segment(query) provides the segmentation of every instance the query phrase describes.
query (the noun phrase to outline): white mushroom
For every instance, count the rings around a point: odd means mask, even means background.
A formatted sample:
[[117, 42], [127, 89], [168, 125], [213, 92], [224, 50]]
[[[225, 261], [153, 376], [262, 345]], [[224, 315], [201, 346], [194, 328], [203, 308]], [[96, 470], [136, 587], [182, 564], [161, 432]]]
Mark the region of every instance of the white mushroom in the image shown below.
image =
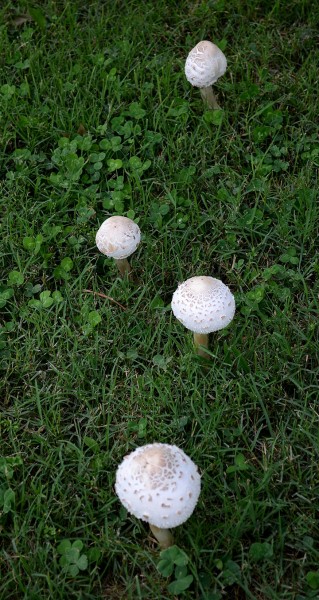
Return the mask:
[[155, 443], [140, 447], [124, 458], [117, 470], [115, 489], [120, 500], [127, 510], [136, 517], [149, 523], [152, 531], [163, 549], [173, 544], [173, 539], [169, 528], [178, 526], [188, 519], [194, 510], [200, 491], [200, 477], [197, 467], [189, 457], [180, 449], [173, 445]]
[[198, 43], [190, 52], [186, 60], [185, 69], [185, 74], [188, 81], [194, 86], [199, 88], [203, 99], [209, 108], [216, 109], [220, 108], [215, 97], [212, 86], [225, 72], [227, 67], [227, 61], [225, 56], [221, 50], [213, 43], [205, 40]]
[[120, 272], [122, 276], [131, 272], [131, 268], [127, 259], [136, 249], [140, 242], [140, 230], [137, 224], [129, 218], [122, 216], [112, 216], [104, 221], [97, 232], [96, 237], [96, 244], [99, 250], [108, 257], [114, 258]]
[[235, 301], [234, 297], [227, 286], [219, 280], [208, 276], [197, 276], [191, 278], [180, 284], [174, 293], [171, 304], [172, 310], [176, 318], [188, 329], [194, 333], [194, 343], [197, 348], [200, 355], [209, 358], [208, 354], [199, 348], [199, 346], [208, 347], [208, 334], [224, 328], [232, 321], [235, 313]]

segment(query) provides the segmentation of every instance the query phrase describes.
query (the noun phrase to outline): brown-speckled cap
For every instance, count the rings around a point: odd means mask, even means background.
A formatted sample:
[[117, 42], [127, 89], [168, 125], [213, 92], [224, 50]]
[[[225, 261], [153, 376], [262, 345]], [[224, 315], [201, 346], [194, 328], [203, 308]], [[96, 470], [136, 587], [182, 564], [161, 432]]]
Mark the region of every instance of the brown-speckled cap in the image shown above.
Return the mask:
[[228, 287], [221, 281], [212, 277], [206, 276], [197, 276], [191, 278], [180, 284], [174, 293], [171, 304], [172, 310], [176, 318], [188, 329], [195, 333], [207, 334], [224, 328], [232, 321], [235, 311], [235, 302], [234, 297]]
[[189, 518], [195, 508], [200, 492], [200, 476], [194, 462], [180, 449], [173, 445], [155, 443], [140, 447], [124, 458], [117, 471], [115, 489], [119, 498], [128, 511], [137, 517], [150, 523], [159, 528], [164, 529], [178, 526]]

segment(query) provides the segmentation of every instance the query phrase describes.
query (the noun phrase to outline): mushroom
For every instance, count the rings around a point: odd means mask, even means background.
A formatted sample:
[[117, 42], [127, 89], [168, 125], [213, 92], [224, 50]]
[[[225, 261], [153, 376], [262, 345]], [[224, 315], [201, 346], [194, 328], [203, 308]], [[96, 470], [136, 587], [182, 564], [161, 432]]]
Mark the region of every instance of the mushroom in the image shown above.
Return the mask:
[[121, 275], [130, 274], [132, 270], [127, 259], [136, 249], [140, 242], [140, 230], [137, 224], [129, 218], [122, 216], [112, 216], [104, 221], [97, 232], [96, 237], [96, 244], [99, 250], [108, 257], [114, 258]]
[[221, 50], [213, 43], [205, 40], [198, 43], [190, 52], [187, 57], [185, 65], [185, 74], [188, 81], [194, 86], [199, 88], [203, 99], [209, 108], [216, 109], [220, 109], [213, 91], [212, 86], [225, 72], [227, 67], [227, 61], [225, 56]]
[[173, 295], [171, 306], [174, 315], [185, 327], [194, 333], [194, 343], [197, 348], [198, 354], [206, 358], [211, 358], [200, 346], [208, 347], [208, 334], [224, 328], [232, 321], [235, 311], [235, 301], [234, 297], [227, 286], [221, 281], [215, 278], [208, 276], [197, 276], [189, 279], [180, 284]]
[[152, 532], [158, 541], [161, 548], [167, 548], [173, 544], [173, 537], [169, 528], [178, 526], [188, 519], [194, 510], [200, 491], [200, 476], [196, 466], [193, 462], [182, 450], [175, 446], [161, 443], [155, 443], [140, 447], [125, 457], [117, 470], [115, 489], [120, 500], [129, 513], [149, 523]]

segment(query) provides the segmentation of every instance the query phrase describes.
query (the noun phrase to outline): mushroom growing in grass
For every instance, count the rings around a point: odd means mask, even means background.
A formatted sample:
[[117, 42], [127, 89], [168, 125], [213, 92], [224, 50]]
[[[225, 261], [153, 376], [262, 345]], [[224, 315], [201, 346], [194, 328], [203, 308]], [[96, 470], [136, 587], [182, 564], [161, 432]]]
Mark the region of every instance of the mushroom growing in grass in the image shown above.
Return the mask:
[[194, 86], [199, 88], [203, 99], [209, 108], [216, 109], [220, 109], [213, 91], [212, 86], [225, 72], [227, 67], [227, 61], [225, 55], [216, 45], [209, 41], [204, 40], [198, 43], [190, 52], [186, 60], [185, 69], [185, 74], [188, 81]]
[[201, 347], [208, 348], [208, 334], [224, 328], [232, 321], [235, 313], [235, 299], [228, 287], [221, 281], [215, 278], [208, 276], [197, 276], [191, 278], [180, 284], [174, 293], [171, 304], [172, 310], [176, 318], [188, 329], [194, 333], [194, 343], [197, 348], [198, 354], [206, 358], [211, 358]]
[[112, 216], [104, 221], [97, 232], [96, 237], [96, 244], [101, 253], [109, 257], [114, 258], [120, 273], [123, 276], [131, 273], [131, 268], [127, 259], [136, 249], [140, 242], [141, 233], [138, 225], [132, 220], [123, 216]]
[[117, 470], [115, 487], [118, 497], [129, 513], [149, 523], [152, 532], [163, 549], [173, 545], [173, 539], [170, 529], [178, 526], [188, 519], [196, 506], [200, 491], [200, 476], [196, 466], [193, 462], [182, 450], [175, 446], [161, 443], [155, 443], [140, 447], [125, 457]]

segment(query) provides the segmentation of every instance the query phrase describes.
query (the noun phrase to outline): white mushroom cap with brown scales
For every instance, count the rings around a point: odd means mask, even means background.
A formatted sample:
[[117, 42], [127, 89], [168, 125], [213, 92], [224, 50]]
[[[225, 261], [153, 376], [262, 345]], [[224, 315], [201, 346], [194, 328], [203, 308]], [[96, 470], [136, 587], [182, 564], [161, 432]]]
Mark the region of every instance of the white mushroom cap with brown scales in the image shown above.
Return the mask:
[[165, 529], [178, 526], [188, 519], [195, 508], [200, 492], [200, 476], [196, 466], [190, 458], [180, 449], [173, 445], [155, 443], [140, 447], [124, 458], [117, 471], [115, 489], [119, 498], [128, 511], [138, 518], [148, 522], [160, 529]]
[[174, 293], [171, 304], [172, 310], [175, 316], [186, 328], [195, 333], [202, 334], [206, 334], [220, 330], [227, 326], [233, 319], [235, 312], [235, 302], [234, 297], [228, 287], [221, 281], [215, 278], [208, 276], [197, 276], [191, 278], [180, 284]]

